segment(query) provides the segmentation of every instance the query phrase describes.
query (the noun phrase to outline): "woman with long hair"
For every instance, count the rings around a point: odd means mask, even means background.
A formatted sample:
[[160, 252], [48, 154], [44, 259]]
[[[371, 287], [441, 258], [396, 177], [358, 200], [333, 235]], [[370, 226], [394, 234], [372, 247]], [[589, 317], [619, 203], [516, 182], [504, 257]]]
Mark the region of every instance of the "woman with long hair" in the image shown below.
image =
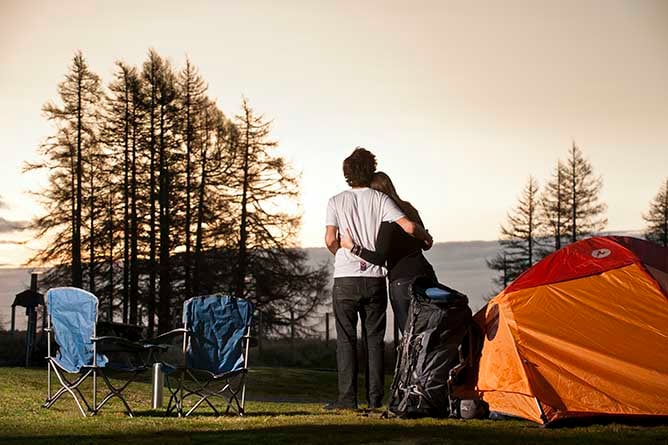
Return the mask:
[[[433, 268], [421, 252], [425, 246], [424, 242], [408, 235], [394, 222], [383, 222], [380, 226], [376, 240], [375, 251], [371, 251], [354, 244], [353, 240], [349, 233], [342, 234], [341, 247], [348, 249], [355, 255], [373, 264], [386, 266], [388, 270], [389, 289], [390, 301], [398, 326], [402, 333], [406, 324], [411, 297], [409, 286], [416, 277], [427, 277], [436, 283], [437, 279]], [[382, 172], [376, 172], [371, 183], [372, 188], [388, 195], [397, 205], [408, 218], [424, 227], [418, 212], [409, 202], [401, 199], [388, 175]]]

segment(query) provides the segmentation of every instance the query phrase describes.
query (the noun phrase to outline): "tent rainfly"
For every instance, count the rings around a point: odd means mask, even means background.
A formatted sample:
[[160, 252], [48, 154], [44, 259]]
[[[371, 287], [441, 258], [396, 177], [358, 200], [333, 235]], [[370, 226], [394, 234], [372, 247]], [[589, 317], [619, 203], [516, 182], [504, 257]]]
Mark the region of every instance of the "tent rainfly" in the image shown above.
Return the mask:
[[485, 336], [479, 367], [477, 389], [493, 411], [524, 418], [546, 425], [554, 424], [565, 419], [605, 416], [624, 416], [641, 417], [668, 416], [668, 249], [637, 238], [612, 236], [586, 239], [567, 246], [545, 258], [526, 271], [476, 314], [476, 321], [482, 326]]

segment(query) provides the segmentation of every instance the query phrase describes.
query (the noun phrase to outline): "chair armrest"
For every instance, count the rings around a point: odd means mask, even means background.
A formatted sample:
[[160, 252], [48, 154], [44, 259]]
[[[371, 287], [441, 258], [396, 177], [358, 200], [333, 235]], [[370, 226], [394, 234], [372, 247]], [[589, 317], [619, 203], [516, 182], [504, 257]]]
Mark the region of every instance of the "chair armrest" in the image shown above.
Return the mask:
[[241, 338], [248, 340], [249, 344], [250, 347], [254, 347], [258, 346], [258, 338], [252, 336], [246, 335]]
[[178, 328], [159, 335], [153, 338], [142, 341], [147, 344], [155, 345], [159, 344], [170, 343], [174, 337], [181, 335], [190, 336], [191, 332], [185, 328]]
[[102, 348], [106, 350], [123, 351], [128, 351], [132, 352], [137, 351], [144, 351], [153, 347], [154, 345], [147, 344], [131, 341], [122, 337], [108, 336], [103, 336], [101, 337], [92, 337], [91, 341], [98, 344]]

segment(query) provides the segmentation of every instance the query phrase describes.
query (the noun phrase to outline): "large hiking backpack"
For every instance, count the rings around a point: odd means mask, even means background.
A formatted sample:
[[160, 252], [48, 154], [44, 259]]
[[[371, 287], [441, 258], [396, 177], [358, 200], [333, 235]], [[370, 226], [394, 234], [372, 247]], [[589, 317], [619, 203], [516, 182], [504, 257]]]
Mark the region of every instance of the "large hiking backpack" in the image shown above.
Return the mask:
[[471, 359], [479, 342], [466, 295], [439, 283], [420, 277], [411, 284], [411, 304], [406, 328], [397, 352], [397, 359], [394, 377], [390, 392], [389, 412], [393, 415], [404, 418], [431, 417], [482, 417], [485, 406], [478, 407], [478, 401], [466, 402], [462, 405], [453, 392], [454, 386], [462, 380], [462, 371], [472, 367]]

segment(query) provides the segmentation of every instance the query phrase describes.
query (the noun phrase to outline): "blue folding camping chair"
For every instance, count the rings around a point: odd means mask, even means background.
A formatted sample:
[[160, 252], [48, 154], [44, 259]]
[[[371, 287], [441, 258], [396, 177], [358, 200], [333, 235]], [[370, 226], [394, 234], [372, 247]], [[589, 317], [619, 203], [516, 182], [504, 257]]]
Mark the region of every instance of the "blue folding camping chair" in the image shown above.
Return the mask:
[[[43, 407], [49, 408], [66, 393], [72, 395], [83, 417], [97, 414], [110, 399], [117, 397], [122, 401], [128, 415], [132, 418], [133, 413], [122, 393], [136, 377], [140, 373], [146, 371], [153, 360], [153, 354], [164, 347], [130, 341], [122, 338], [109, 336], [97, 337], [96, 332], [98, 301], [96, 296], [81, 289], [71, 287], [51, 288], [47, 293], [47, 368], [47, 397]], [[92, 377], [92, 404], [88, 401], [79, 387], [88, 377]], [[99, 374], [107, 386], [108, 392], [98, 404], [97, 397], [97, 378]], [[125, 382], [119, 387], [113, 385], [109, 378], [111, 374], [125, 377]], [[52, 395], [52, 372], [56, 376], [61, 386], [56, 393]], [[54, 340], [58, 348], [57, 353], [52, 355], [52, 344]], [[67, 376], [75, 373], [74, 379]]]
[[217, 416], [220, 412], [213, 403], [213, 399], [220, 398], [226, 402], [226, 414], [232, 409], [239, 415], [244, 415], [246, 384], [251, 325], [253, 316], [253, 306], [249, 301], [222, 295], [194, 297], [186, 301], [183, 308], [183, 328], [172, 330], [150, 341], [152, 343], [166, 343], [182, 336], [181, 351], [178, 364], [163, 363], [167, 386], [171, 394], [167, 409], [168, 415], [174, 412], [180, 417], [184, 415], [184, 401], [192, 395], [198, 398], [184, 416], [189, 416], [205, 401]]

